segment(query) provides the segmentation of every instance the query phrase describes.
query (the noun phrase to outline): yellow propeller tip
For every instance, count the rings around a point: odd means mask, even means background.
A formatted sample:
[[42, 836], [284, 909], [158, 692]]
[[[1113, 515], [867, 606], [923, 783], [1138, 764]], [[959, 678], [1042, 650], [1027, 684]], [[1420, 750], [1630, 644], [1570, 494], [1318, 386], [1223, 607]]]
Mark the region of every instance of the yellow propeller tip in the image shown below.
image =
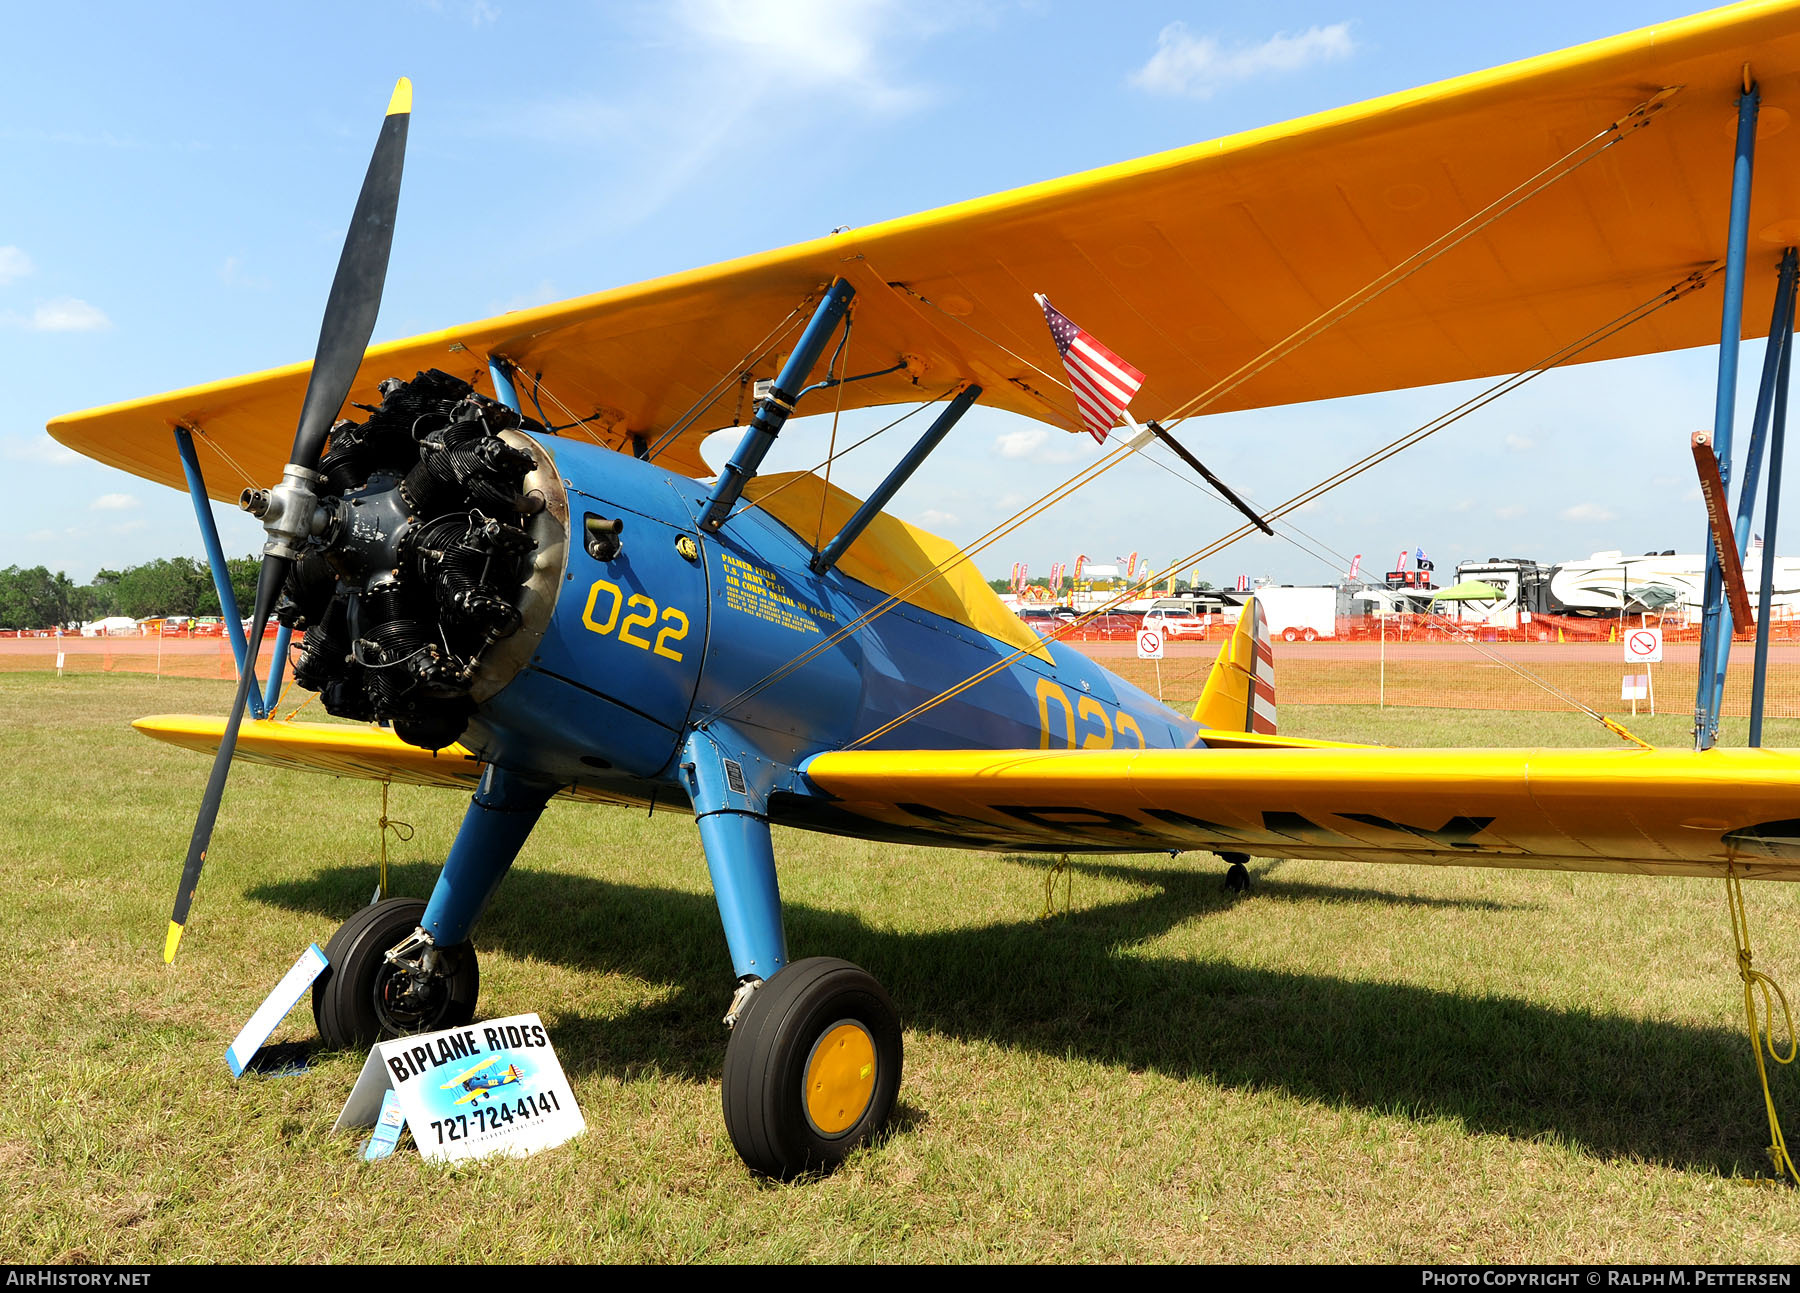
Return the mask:
[[387, 109], [387, 115], [410, 114], [412, 105], [412, 86], [409, 78], [401, 77], [397, 82]]
[[163, 956], [166, 964], [172, 962], [177, 952], [184, 930], [183, 924], [171, 920], [167, 934]]

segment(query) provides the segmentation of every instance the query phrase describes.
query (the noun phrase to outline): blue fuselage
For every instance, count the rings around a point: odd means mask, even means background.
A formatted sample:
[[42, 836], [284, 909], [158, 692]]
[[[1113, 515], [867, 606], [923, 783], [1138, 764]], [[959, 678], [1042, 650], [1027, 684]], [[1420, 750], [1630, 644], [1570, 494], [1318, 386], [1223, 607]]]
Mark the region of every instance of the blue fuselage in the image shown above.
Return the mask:
[[[814, 753], [838, 749], [988, 668], [1016, 649], [965, 625], [902, 601], [793, 668], [794, 661], [887, 600], [886, 595], [833, 569], [816, 576], [808, 567], [813, 548], [759, 508], [742, 505], [715, 536], [698, 526], [707, 491], [687, 477], [594, 445], [544, 437], [568, 493], [571, 537], [565, 575], [550, 624], [528, 665], [482, 707], [463, 742], [482, 758], [513, 770], [633, 801], [684, 802], [675, 763], [686, 734], [697, 724], [718, 730], [753, 758], [789, 770]], [[1023, 654], [990, 677], [875, 739], [866, 749], [1166, 748], [1192, 745], [1199, 727], [1075, 650], [1051, 644], [1041, 654]], [[582, 542], [588, 517], [623, 520], [621, 550], [609, 560], [596, 559]], [[789, 778], [785, 788], [804, 794], [804, 778]]]

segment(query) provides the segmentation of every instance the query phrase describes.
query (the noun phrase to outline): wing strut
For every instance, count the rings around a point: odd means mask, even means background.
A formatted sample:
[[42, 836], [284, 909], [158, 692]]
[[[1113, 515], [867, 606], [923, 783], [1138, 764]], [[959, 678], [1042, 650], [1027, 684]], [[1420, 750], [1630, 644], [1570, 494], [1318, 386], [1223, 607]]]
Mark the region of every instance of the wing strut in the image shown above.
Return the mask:
[[[176, 424], [174, 435], [221, 608], [222, 630], [231, 647], [239, 674], [255, 671], [257, 649], [247, 649], [243, 619], [231, 581], [201, 467], [196, 454], [190, 428]], [[254, 719], [264, 719], [277, 698], [279, 662], [284, 659], [290, 630], [284, 623], [279, 632], [275, 656], [277, 673], [272, 673], [266, 698], [258, 693], [253, 682], [248, 695], [248, 704]]]
[[959, 393], [834, 537], [811, 560], [810, 567], [815, 574], [822, 574], [831, 568], [899, 489], [954, 427], [966, 411], [982, 394], [981, 386], [970, 384]]
[[[1708, 448], [1705, 432], [1692, 437], [1708, 511], [1707, 560], [1694, 725], [1694, 749], [1706, 750], [1716, 743], [1735, 621], [1742, 625], [1751, 610], [1742, 568], [1748, 552], [1762, 460], [1773, 415], [1777, 464], [1785, 431], [1786, 397], [1794, 323], [1796, 280], [1800, 270], [1793, 246], [1783, 253], [1734, 525], [1729, 509], [1733, 429], [1760, 91], [1747, 72], [1737, 103], [1737, 123], [1726, 256], [1714, 425]], [[1756, 667], [1752, 685], [1752, 746], [1760, 743], [1775, 535], [1771, 529], [1765, 549]], [[1771, 521], [1778, 516], [1780, 481], [1778, 468], [1767, 485]]]

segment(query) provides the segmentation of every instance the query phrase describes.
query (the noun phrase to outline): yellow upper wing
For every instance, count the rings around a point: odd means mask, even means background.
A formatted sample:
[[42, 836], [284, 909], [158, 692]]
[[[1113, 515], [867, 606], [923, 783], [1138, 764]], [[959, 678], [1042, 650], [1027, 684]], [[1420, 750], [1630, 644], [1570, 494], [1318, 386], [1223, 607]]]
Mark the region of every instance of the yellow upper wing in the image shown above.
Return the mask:
[[[1681, 86], [1652, 123], [1236, 391], [1216, 409], [1264, 406], [1518, 370], [1724, 255], [1734, 97], [1747, 62], [1764, 93], [1746, 317], [1767, 318], [1778, 248], [1800, 237], [1800, 131], [1785, 129], [1800, 104], [1800, 12], [1788, 1], [1743, 4], [1385, 98], [672, 276], [374, 347], [350, 398], [370, 402], [378, 379], [436, 365], [487, 386], [485, 355], [496, 353], [535, 373], [609, 444], [668, 427], [723, 376], [725, 395], [659, 462], [700, 473], [699, 439], [738, 414], [740, 357], [839, 273], [857, 286], [855, 366], [866, 372], [912, 355], [909, 372], [843, 388], [844, 407], [912, 400], [970, 378], [984, 385], [984, 402], [1075, 428], [1070, 400], [1031, 366], [1059, 370], [1033, 291], [1039, 291], [1150, 375], [1134, 407], [1141, 417], [1164, 415], [1660, 91]], [[56, 419], [50, 429], [67, 446], [150, 479], [181, 485], [167, 427], [187, 422], [244, 474], [208, 463], [215, 498], [279, 478], [310, 365], [298, 364]], [[1701, 291], [1584, 355], [1587, 360], [1698, 345], [1718, 339], [1718, 295]], [[747, 365], [753, 377], [773, 377], [787, 344]]]
[[1188, 847], [1263, 856], [1441, 863], [1714, 876], [1735, 860], [1750, 877], [1800, 879], [1800, 751], [1396, 749], [1340, 748], [1113, 751], [860, 751], [818, 754], [804, 766], [807, 777], [856, 816], [974, 846], [1057, 851], [1151, 851]]

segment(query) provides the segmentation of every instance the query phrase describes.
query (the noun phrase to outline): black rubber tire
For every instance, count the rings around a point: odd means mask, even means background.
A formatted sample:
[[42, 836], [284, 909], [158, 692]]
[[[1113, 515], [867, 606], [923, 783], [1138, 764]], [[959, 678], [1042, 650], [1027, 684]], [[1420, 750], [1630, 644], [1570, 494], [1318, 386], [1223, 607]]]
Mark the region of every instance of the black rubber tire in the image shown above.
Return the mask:
[[473, 948], [468, 943], [442, 950], [452, 969], [438, 982], [439, 990], [428, 1010], [397, 1015], [383, 1006], [383, 991], [394, 975], [384, 954], [414, 932], [423, 917], [426, 904], [415, 898], [391, 898], [364, 908], [342, 924], [324, 948], [328, 967], [313, 984], [313, 1008], [320, 1037], [329, 1049], [366, 1050], [380, 1040], [459, 1026], [472, 1019], [479, 989], [479, 969]]
[[[735, 1148], [752, 1172], [785, 1180], [803, 1172], [829, 1170], [881, 1131], [890, 1117], [900, 1083], [903, 1055], [900, 1020], [886, 991], [867, 971], [839, 958], [808, 958], [783, 970], [752, 995], [733, 1029], [725, 1057], [722, 1096], [725, 1123]], [[848, 1020], [862, 1024], [874, 1046], [876, 1069], [874, 1087], [863, 1115], [840, 1135], [824, 1137], [812, 1125], [804, 1108], [805, 1069], [817, 1041], [838, 1022]]]
[[1251, 879], [1247, 868], [1242, 862], [1234, 862], [1229, 866], [1225, 880], [1225, 887], [1232, 892], [1240, 894], [1247, 894], [1251, 886]]

